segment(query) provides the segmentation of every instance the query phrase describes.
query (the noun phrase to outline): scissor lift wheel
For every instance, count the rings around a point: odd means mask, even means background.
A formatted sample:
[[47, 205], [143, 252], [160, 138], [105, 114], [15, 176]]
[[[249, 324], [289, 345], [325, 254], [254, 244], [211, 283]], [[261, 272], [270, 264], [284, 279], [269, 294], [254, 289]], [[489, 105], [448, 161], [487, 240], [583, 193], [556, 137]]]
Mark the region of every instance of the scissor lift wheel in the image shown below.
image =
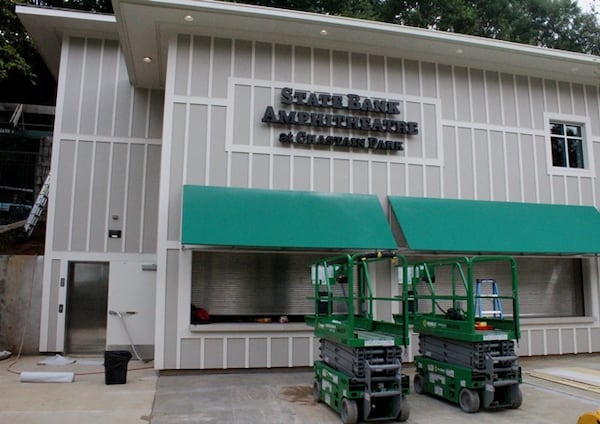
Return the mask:
[[407, 421], [410, 415], [410, 408], [405, 396], [402, 396], [402, 400], [400, 412], [397, 418], [397, 422], [402, 422]]
[[344, 424], [356, 424], [358, 420], [358, 407], [356, 401], [347, 398], [343, 398], [341, 406], [341, 419]]
[[314, 401], [318, 403], [321, 401], [320, 396], [320, 385], [319, 381], [315, 380], [313, 383], [312, 391], [313, 399]]
[[471, 413], [477, 412], [480, 407], [480, 399], [479, 394], [475, 391], [467, 388], [463, 388], [460, 392], [459, 397], [459, 404], [461, 408], [464, 412]]
[[419, 394], [423, 394], [424, 392], [424, 378], [422, 374], [418, 373], [414, 375], [413, 384], [414, 389], [415, 393]]

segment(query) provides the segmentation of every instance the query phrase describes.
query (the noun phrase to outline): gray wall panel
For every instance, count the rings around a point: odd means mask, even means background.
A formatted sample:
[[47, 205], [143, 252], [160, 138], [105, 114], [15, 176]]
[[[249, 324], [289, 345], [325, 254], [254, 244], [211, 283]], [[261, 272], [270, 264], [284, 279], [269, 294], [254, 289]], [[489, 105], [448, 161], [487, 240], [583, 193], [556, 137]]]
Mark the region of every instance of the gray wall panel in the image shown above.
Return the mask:
[[444, 127], [443, 129], [444, 151], [445, 159], [442, 178], [444, 186], [445, 197], [452, 198], [458, 198], [458, 187], [457, 183], [458, 167], [455, 159], [457, 156], [457, 144], [454, 127]]
[[314, 83], [317, 85], [323, 85], [327, 86], [331, 84], [330, 77], [330, 55], [329, 50], [321, 49], [316, 48], [313, 52], [314, 62], [314, 67], [313, 71], [314, 75]]
[[180, 361], [181, 369], [197, 369], [201, 368], [202, 358], [201, 339], [181, 339], [181, 356]]
[[[113, 151], [111, 175], [109, 205], [109, 217], [115, 215], [120, 218], [117, 220], [111, 220], [110, 224], [110, 229], [119, 230], [123, 230], [125, 189], [128, 167], [128, 145], [121, 143], [115, 143], [113, 146]], [[108, 251], [113, 252], [118, 252], [122, 251], [122, 239], [116, 239], [110, 238], [108, 241]]]
[[[176, 358], [178, 338], [176, 329], [177, 327], [177, 315], [178, 309], [177, 305], [179, 276], [179, 252], [174, 250], [167, 250], [166, 265], [166, 279], [167, 277], [164, 303], [165, 301], [164, 335], [165, 333], [164, 346], [164, 369], [172, 369], [176, 368]], [[189, 308], [189, 304], [185, 306]]]
[[550, 180], [545, 168], [546, 158], [546, 137], [536, 136], [534, 138], [534, 145], [538, 168], [538, 183], [539, 203], [551, 203], [551, 197]]
[[243, 153], [233, 152], [231, 155], [231, 185], [235, 187], [248, 187], [249, 183], [250, 167], [250, 157], [247, 153]]
[[525, 165], [521, 167], [523, 175], [522, 174], [523, 194], [523, 201], [533, 203], [537, 202], [536, 194], [537, 190], [537, 184], [534, 165], [532, 166], [535, 162], [534, 142], [532, 136], [526, 135], [521, 135], [520, 140], [521, 162]]
[[212, 74], [213, 78], [213, 82], [211, 95], [214, 97], [227, 98], [228, 79], [230, 75], [231, 63], [231, 40], [219, 39], [214, 39], [213, 65]]
[[164, 109], [164, 91], [152, 90], [151, 92], [149, 118], [148, 137], [151, 138], [158, 139], [162, 138], [163, 111]]
[[383, 162], [377, 162], [373, 161], [371, 164], [372, 192], [372, 193], [378, 195], [381, 202], [386, 201], [386, 197], [388, 192], [388, 183], [387, 171], [388, 167], [387, 163]]
[[579, 183], [580, 179], [577, 177], [568, 176], [570, 177], [565, 177], [566, 187], [566, 203], [573, 205], [577, 205], [580, 204], [580, 200], [579, 196], [580, 192], [579, 187]]
[[95, 157], [93, 167], [93, 183], [91, 192], [92, 202], [90, 220], [90, 229], [89, 250], [95, 252], [103, 252], [107, 236], [107, 231], [106, 224], [107, 212], [106, 207], [108, 191], [109, 169], [111, 147], [110, 143], [97, 142], [95, 150]]
[[501, 76], [501, 91], [503, 110], [504, 125], [509, 126], [517, 126], [518, 122], [517, 115], [519, 111], [516, 99], [514, 75], [503, 73]]
[[[423, 114], [420, 119], [421, 124], [419, 129], [420, 135], [419, 143], [422, 143], [422, 148], [424, 151], [424, 157], [428, 159], [441, 159], [438, 153], [439, 145], [442, 141], [438, 132], [438, 128], [437, 123], [439, 118], [438, 113], [438, 109], [433, 104], [423, 104]], [[406, 140], [406, 144], [410, 141], [412, 142], [412, 137]]]
[[310, 190], [310, 173], [311, 169], [310, 164], [310, 158], [301, 156], [294, 156], [293, 159], [293, 178], [292, 182], [294, 190]]
[[350, 192], [350, 161], [343, 159], [335, 159], [334, 161], [333, 192]]
[[[220, 338], [210, 338], [208, 337], [204, 339], [205, 341], [205, 353], [204, 360], [205, 368], [222, 368], [226, 365], [223, 360], [224, 349], [223, 344], [224, 340]], [[265, 358], [266, 361], [266, 355]]]
[[487, 105], [485, 95], [485, 91], [484, 72], [480, 70], [476, 70], [470, 69], [470, 92], [473, 114], [473, 120], [477, 123], [485, 123], [487, 120], [486, 111], [487, 113]]
[[457, 140], [458, 156], [459, 163], [458, 166], [461, 188], [461, 198], [469, 199], [473, 199], [475, 196], [474, 165], [473, 161], [474, 156], [472, 134], [471, 130], [466, 128], [458, 128]]
[[210, 159], [209, 163], [210, 177], [209, 184], [225, 186], [227, 183], [227, 169], [224, 165], [227, 159], [227, 155], [224, 148], [225, 147], [226, 135], [227, 111], [225, 107], [220, 107], [216, 106], [211, 108], [211, 112], [212, 119], [210, 139]]
[[364, 90], [368, 89], [368, 81], [367, 58], [367, 54], [351, 53], [351, 87], [354, 89], [359, 89]]
[[384, 58], [381, 56], [369, 56], [369, 73], [370, 89], [374, 91], [382, 92], [386, 92], [385, 81], [385, 67]]
[[518, 202], [522, 200], [522, 195], [521, 184], [523, 177], [521, 174], [521, 170], [519, 150], [519, 145], [520, 141], [516, 133], [506, 133], [505, 137], [506, 149], [507, 166], [508, 194], [509, 194], [508, 199], [510, 201]]
[[252, 75], [252, 42], [248, 41], [240, 40], [236, 40], [235, 45], [235, 52], [234, 75], [236, 77], [250, 78]]
[[271, 367], [287, 367], [289, 359], [289, 339], [286, 337], [272, 337], [271, 340]]
[[77, 171], [73, 183], [74, 193], [74, 197], [73, 201], [75, 205], [73, 209], [73, 215], [71, 223], [71, 239], [70, 250], [77, 251], [86, 251], [88, 238], [88, 213], [91, 213], [89, 205], [90, 195], [91, 197], [90, 186], [91, 176], [90, 171], [93, 170], [92, 161], [92, 156], [93, 144], [90, 142], [79, 142], [76, 163]]
[[147, 147], [146, 174], [146, 183], [144, 200], [143, 217], [144, 224], [143, 231], [142, 253], [152, 253], [156, 252], [158, 218], [159, 198], [160, 167], [161, 155], [161, 147], [157, 145], [150, 145]]
[[425, 62], [421, 63], [422, 85], [422, 95], [428, 97], [437, 97], [437, 86], [436, 65], [433, 63]]
[[405, 90], [405, 94], [417, 96], [421, 95], [420, 90], [420, 86], [421, 82], [419, 70], [419, 62], [411, 60], [404, 60], [404, 81], [406, 85]]
[[585, 92], [586, 96], [585, 98], [589, 115], [591, 118], [591, 128], [593, 136], [598, 136], [600, 133], [600, 107], [598, 103], [599, 102], [598, 87], [588, 85], [585, 88]]
[[64, 189], [54, 191], [55, 199], [54, 235], [52, 246], [53, 250], [60, 251], [68, 250], [71, 213], [71, 206], [72, 193], [70, 189], [73, 184], [73, 168], [75, 165], [75, 151], [76, 143], [71, 140], [59, 140], [59, 163], [56, 173], [57, 187], [64, 187]]
[[456, 105], [457, 109], [455, 119], [462, 121], [471, 121], [471, 104], [469, 100], [468, 94], [470, 90], [469, 83], [469, 76], [468, 69], [463, 67], [454, 67], [454, 82], [457, 98]]
[[593, 180], [591, 179], [583, 179], [583, 177], [580, 181], [580, 189], [582, 201], [582, 205], [594, 205]]
[[417, 197], [425, 195], [424, 185], [424, 181], [423, 168], [421, 165], [408, 165], [408, 180], [409, 186], [407, 195], [412, 196], [417, 196]]
[[81, 84], [84, 74], [84, 68], [85, 40], [80, 38], [74, 38], [70, 40], [67, 59], [68, 63], [66, 67], [66, 80], [69, 84], [65, 84], [64, 89], [63, 117], [61, 130], [66, 133], [76, 133], [78, 128], [79, 105], [81, 94]]
[[275, 47], [275, 62], [274, 79], [277, 81], [292, 81], [292, 47], [287, 45], [283, 45], [277, 44]]
[[[422, 129], [425, 128], [425, 131], [435, 130], [435, 125], [432, 121], [430, 126], [425, 122], [421, 113], [421, 104], [414, 102], [406, 102], [404, 108], [402, 111], [403, 116], [402, 119], [408, 121], [413, 121], [417, 122], [422, 126], [419, 134], [408, 137], [405, 138], [405, 143], [404, 143], [406, 155], [412, 158], [423, 158], [424, 154], [424, 147], [422, 137]], [[393, 138], [394, 136], [389, 137]]]
[[310, 83], [311, 75], [311, 49], [306, 47], [300, 47], [296, 46], [294, 49], [294, 81], [297, 83]]
[[290, 188], [290, 165], [291, 159], [289, 156], [279, 155], [273, 155], [273, 189], [282, 189], [286, 190]]
[[98, 40], [88, 39], [86, 46], [86, 52], [82, 91], [83, 101], [81, 102], [80, 113], [79, 133], [84, 134], [94, 134], [96, 126], [97, 105], [99, 76], [101, 62], [102, 46], [102, 42]]
[[559, 113], [560, 111], [557, 85], [556, 81], [550, 80], [544, 80], [543, 83], [546, 104], [545, 102], [546, 112]]
[[191, 96], [203, 97], [208, 96], [209, 90], [210, 62], [210, 55], [211, 41], [209, 37], [195, 36], [193, 38], [192, 73], [190, 87], [190, 92]]
[[587, 115], [585, 100], [585, 90], [583, 85], [579, 84], [572, 84], [571, 87], [572, 92], [573, 108], [573, 113], [577, 115]]
[[441, 168], [437, 166], [425, 166], [426, 190], [426, 196], [429, 197], [439, 198], [442, 197], [441, 184]]
[[485, 71], [486, 92], [488, 108], [488, 123], [499, 125], [503, 125], [502, 115], [501, 94], [499, 75], [497, 72], [491, 72]]
[[125, 252], [132, 253], [136, 253], [140, 251], [141, 232], [141, 222], [143, 199], [144, 170], [145, 164], [145, 146], [140, 144], [132, 144], [130, 147], [129, 168], [127, 194], [127, 198], [125, 222], [125, 232], [124, 236]]
[[270, 159], [269, 155], [265, 154], [254, 154], [250, 157], [252, 158], [252, 187], [257, 188], [269, 188]]
[[[271, 98], [272, 91], [270, 87], [255, 87], [254, 94], [254, 116], [250, 117], [254, 123], [260, 123], [263, 115], [265, 105], [273, 105]], [[253, 140], [253, 145], [258, 146], [270, 146], [272, 142], [271, 129], [269, 125], [262, 125], [258, 124], [254, 125]]]
[[182, 104], [175, 104], [173, 110], [173, 124], [171, 149], [169, 186], [169, 205], [167, 231], [167, 240], [179, 240], [180, 236], [181, 195], [181, 190], [183, 182], [183, 164], [185, 163], [184, 152], [185, 127], [186, 111], [186, 105]]
[[351, 162], [352, 164], [353, 186], [351, 192], [356, 193], [369, 193], [371, 178], [369, 174], [369, 164], [367, 161], [355, 160]]
[[[252, 87], [237, 84], [234, 88], [235, 101], [233, 105], [234, 113], [234, 125], [232, 125], [233, 137], [233, 143], [237, 145], [250, 145], [250, 131], [253, 123], [256, 117], [250, 115], [252, 96]], [[254, 111], [262, 114], [265, 110], [260, 110]], [[267, 104], [271, 105], [270, 99]]]
[[264, 337], [258, 337], [254, 338], [249, 338], [249, 366], [257, 368], [266, 368], [267, 364], [268, 352], [266, 340]]
[[321, 192], [330, 192], [331, 182], [330, 174], [332, 161], [326, 158], [315, 158], [313, 163], [314, 171], [314, 185], [313, 190]]
[[129, 137], [130, 133], [131, 105], [133, 93], [133, 89], [129, 82], [127, 71], [124, 59], [119, 62], [117, 78], [117, 89], [115, 111], [114, 110], [115, 122], [113, 136], [122, 137]]
[[148, 129], [148, 106], [150, 103], [150, 90], [136, 88], [134, 91], [132, 117], [132, 131], [131, 136], [139, 138], [143, 138], [147, 137]]
[[558, 203], [563, 204], [567, 202], [567, 194], [565, 191], [566, 189], [565, 184], [566, 186], [565, 176], [550, 176], [551, 182], [553, 199], [553, 203]]
[[186, 183], [202, 185], [206, 184], [206, 167], [207, 147], [208, 107], [204, 105], [195, 105], [190, 105], [189, 120], [189, 131], [190, 137], [188, 141], [187, 151], [189, 166], [185, 169], [187, 170]]
[[335, 86], [340, 87], [350, 87], [349, 64], [349, 57], [348, 53], [339, 51], [333, 51], [333, 64], [332, 71], [336, 82]]
[[529, 81], [527, 77], [517, 76], [516, 79], [516, 84], [517, 98], [516, 98], [518, 114], [518, 121], [521, 128], [531, 128], [533, 124], [531, 113], [532, 106], [531, 102], [529, 85]]
[[178, 47], [176, 61], [177, 66], [176, 67], [174, 81], [174, 93], [177, 95], [188, 95], [189, 69], [189, 64], [190, 56], [189, 51], [191, 40], [190, 36], [179, 34], [177, 40]]
[[444, 65], [438, 65], [438, 75], [440, 86], [439, 94], [441, 102], [442, 112], [442, 119], [456, 119], [455, 107], [454, 102], [455, 104], [453, 85], [453, 80], [452, 67]]
[[292, 360], [293, 366], [311, 366], [312, 364], [310, 360], [310, 337], [295, 337], [292, 341]]
[[224, 341], [227, 343], [227, 368], [243, 368], [245, 365], [245, 340], [242, 338], [229, 338]]
[[406, 164], [395, 164], [390, 164], [390, 181], [391, 179], [390, 194], [393, 195], [407, 195], [406, 190]]
[[116, 81], [117, 65], [120, 53], [118, 45], [116, 41], [105, 41], [104, 44], [102, 67], [99, 77], [100, 90], [99, 95], [97, 123], [97, 129], [96, 133], [99, 135], [108, 136], [112, 135], [113, 123], [113, 108], [116, 89]]
[[536, 78], [530, 78], [531, 101], [534, 106], [532, 110], [533, 110], [533, 124], [534, 128], [539, 129], [543, 129], [545, 124], [544, 115], [544, 95], [543, 80]]
[[255, 45], [255, 62], [254, 78], [259, 79], [268, 80], [272, 80], [272, 44], [268, 43], [257, 42]]
[[560, 113], [570, 114], [574, 114], [574, 109], [572, 100], [571, 95], [570, 83], [560, 81], [558, 84], [558, 88], [559, 108]]
[[507, 201], [507, 190], [505, 176], [506, 176], [505, 167], [505, 151], [504, 146], [503, 133], [496, 131], [491, 131], [489, 135], [490, 139], [491, 154], [492, 160], [491, 168], [492, 184], [492, 198], [496, 200]]
[[474, 130], [473, 134], [474, 146], [474, 155], [475, 159], [474, 168], [474, 173], [477, 177], [477, 184], [476, 199], [481, 200], [491, 200], [490, 185], [490, 176], [489, 161], [490, 149], [488, 141], [488, 132], [484, 130]]
[[403, 64], [402, 59], [396, 58], [388, 58], [387, 63], [387, 89], [389, 93], [394, 94], [404, 94], [403, 75]]

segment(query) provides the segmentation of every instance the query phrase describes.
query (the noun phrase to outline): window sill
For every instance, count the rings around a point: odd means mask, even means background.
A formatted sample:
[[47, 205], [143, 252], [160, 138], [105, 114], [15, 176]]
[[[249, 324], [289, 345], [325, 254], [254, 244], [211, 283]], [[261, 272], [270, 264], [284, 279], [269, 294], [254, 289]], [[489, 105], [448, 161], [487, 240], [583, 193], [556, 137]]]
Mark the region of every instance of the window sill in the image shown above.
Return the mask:
[[190, 325], [189, 330], [193, 333], [235, 333], [256, 332], [260, 333], [269, 332], [313, 332], [313, 328], [304, 323], [230, 323], [217, 323], [213, 324]]
[[521, 318], [520, 322], [522, 327], [525, 326], [538, 326], [561, 325], [587, 325], [592, 324], [596, 321], [594, 317], [587, 317], [557, 317], [535, 318]]

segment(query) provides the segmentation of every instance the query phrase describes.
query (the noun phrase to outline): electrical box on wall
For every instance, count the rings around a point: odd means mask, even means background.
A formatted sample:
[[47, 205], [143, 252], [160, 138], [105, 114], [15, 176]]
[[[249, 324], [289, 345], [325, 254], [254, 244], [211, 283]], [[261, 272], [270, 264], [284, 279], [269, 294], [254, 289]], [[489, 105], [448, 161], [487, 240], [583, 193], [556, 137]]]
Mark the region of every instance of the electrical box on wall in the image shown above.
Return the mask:
[[122, 232], [121, 230], [110, 230], [109, 228], [108, 233], [108, 237], [112, 239], [117, 238], [121, 238]]

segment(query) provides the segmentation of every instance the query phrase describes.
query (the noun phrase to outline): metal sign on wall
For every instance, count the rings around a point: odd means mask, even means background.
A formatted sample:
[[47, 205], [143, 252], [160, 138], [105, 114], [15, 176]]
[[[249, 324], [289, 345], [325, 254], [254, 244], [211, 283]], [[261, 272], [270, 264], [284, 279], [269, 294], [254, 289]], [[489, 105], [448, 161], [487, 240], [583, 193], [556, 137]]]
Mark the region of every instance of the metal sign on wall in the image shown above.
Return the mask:
[[377, 134], [409, 136], [418, 134], [418, 123], [394, 119], [401, 113], [399, 107], [400, 102], [364, 97], [354, 94], [339, 95], [298, 90], [286, 87], [281, 89], [281, 104], [295, 109], [283, 109], [275, 110], [273, 106], [267, 106], [263, 115], [262, 122], [268, 124], [287, 126], [311, 127], [317, 129], [335, 129], [368, 133], [364, 136], [332, 135], [317, 134], [303, 130], [295, 132], [290, 131], [279, 133], [279, 141], [283, 144], [295, 144], [328, 146], [390, 151], [404, 151], [404, 140], [390, 140], [373, 135]]

